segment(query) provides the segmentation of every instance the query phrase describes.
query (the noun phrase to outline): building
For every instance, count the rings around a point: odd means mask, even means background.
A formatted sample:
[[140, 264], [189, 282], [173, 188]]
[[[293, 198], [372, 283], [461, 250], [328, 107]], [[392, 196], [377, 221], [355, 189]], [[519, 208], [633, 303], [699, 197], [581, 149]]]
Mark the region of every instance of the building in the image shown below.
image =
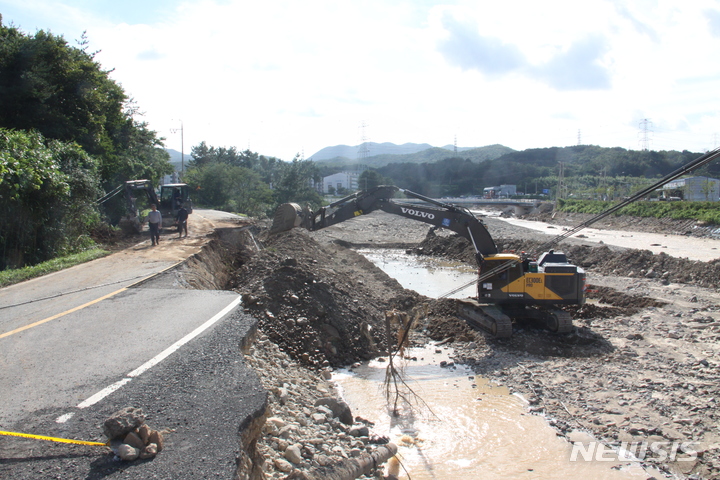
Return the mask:
[[330, 193], [331, 187], [332, 187], [333, 192], [337, 192], [341, 189], [351, 192], [358, 190], [358, 186], [359, 174], [352, 172], [341, 172], [323, 178], [322, 193], [326, 194]]
[[683, 178], [671, 181], [662, 187], [661, 192], [661, 197], [665, 199], [680, 199], [690, 201], [720, 201], [720, 180], [708, 177], [699, 176], [695, 177]]
[[501, 185], [499, 186], [487, 187], [483, 189], [483, 198], [507, 198], [516, 195], [516, 185]]

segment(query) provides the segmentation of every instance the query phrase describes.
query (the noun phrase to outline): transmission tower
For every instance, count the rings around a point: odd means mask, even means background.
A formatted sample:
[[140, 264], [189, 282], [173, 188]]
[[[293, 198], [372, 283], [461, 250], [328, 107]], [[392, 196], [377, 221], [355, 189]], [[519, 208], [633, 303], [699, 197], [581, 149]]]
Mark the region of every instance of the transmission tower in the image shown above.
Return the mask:
[[640, 142], [641, 150], [646, 151], [648, 150], [650, 145], [652, 132], [652, 122], [647, 118], [640, 121], [639, 125], [640, 131], [639, 133], [640, 137]]
[[368, 139], [366, 135], [366, 129], [369, 125], [364, 121], [360, 124], [361, 134], [361, 143], [360, 148], [358, 151], [358, 159], [359, 163], [363, 164], [367, 163], [367, 159], [369, 156]]
[[457, 135], [455, 135], [454, 138], [454, 153], [457, 154]]
[[577, 144], [578, 146], [582, 145], [581, 138], [581, 131], [582, 130], [578, 129], [577, 140]]

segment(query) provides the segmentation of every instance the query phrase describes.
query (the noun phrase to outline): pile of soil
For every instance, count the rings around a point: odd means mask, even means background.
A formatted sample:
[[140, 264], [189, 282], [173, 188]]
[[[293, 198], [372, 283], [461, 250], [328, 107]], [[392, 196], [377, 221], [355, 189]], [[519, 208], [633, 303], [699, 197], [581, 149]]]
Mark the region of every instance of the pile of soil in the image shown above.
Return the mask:
[[243, 295], [244, 308], [259, 320], [259, 326], [272, 341], [276, 343], [295, 360], [312, 367], [341, 366], [372, 358], [386, 350], [385, 312], [394, 309], [408, 311], [422, 300], [420, 295], [404, 288], [362, 256], [353, 251], [334, 244], [321, 245], [301, 228], [274, 235], [259, 235], [265, 249], [245, 259], [241, 268], [236, 271], [232, 288]]

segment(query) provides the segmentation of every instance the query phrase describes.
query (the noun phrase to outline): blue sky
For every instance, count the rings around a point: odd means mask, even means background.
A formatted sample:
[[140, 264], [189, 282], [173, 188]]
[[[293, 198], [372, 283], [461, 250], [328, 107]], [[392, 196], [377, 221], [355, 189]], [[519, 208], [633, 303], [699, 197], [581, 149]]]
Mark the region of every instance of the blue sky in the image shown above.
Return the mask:
[[657, 0], [448, 1], [410, 0], [266, 0], [259, 2], [229, 0], [145, 1], [42, 0], [0, 1], [3, 21], [31, 34], [40, 28], [64, 36], [72, 46], [85, 30], [96, 58], [137, 103], [150, 127], [164, 137], [169, 148], [181, 150], [179, 128], [182, 121], [185, 153], [202, 141], [214, 146], [233, 146], [288, 160], [298, 153], [307, 158], [323, 147], [341, 144], [358, 145], [364, 138], [373, 142], [453, 144], [465, 147], [499, 143], [517, 149], [585, 144], [640, 149], [644, 124], [648, 127], [649, 148], [703, 151], [720, 145], [720, 34], [720, 0], [684, 2]]

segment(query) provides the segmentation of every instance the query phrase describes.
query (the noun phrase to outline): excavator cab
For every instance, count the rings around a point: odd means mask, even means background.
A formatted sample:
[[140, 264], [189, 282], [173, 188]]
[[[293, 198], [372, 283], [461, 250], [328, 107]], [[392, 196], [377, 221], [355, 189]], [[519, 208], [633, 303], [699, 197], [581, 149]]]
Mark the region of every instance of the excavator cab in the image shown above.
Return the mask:
[[181, 206], [185, 206], [189, 213], [192, 213], [192, 202], [190, 198], [190, 188], [187, 184], [182, 183], [178, 184], [169, 184], [160, 186], [160, 195], [158, 208], [164, 216], [173, 220]]

